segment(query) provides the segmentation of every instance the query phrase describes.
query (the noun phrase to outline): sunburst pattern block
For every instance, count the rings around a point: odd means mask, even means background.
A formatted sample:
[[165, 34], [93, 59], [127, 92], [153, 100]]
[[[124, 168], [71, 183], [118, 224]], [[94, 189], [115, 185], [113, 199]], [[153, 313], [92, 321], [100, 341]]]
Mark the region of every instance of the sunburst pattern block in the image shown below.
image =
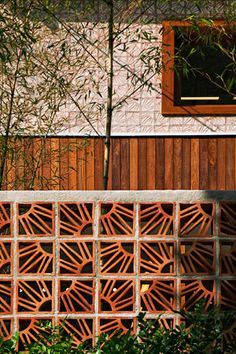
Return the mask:
[[54, 211], [52, 203], [28, 203], [30, 204], [24, 203], [26, 204], [18, 204], [18, 232], [20, 236], [30, 236], [28, 237], [37, 236], [52, 236], [54, 232]]
[[205, 306], [206, 310], [207, 309], [213, 306], [216, 302], [216, 284], [214, 280], [207, 279], [201, 280], [196, 280], [193, 279], [189, 280], [182, 280], [181, 283], [181, 295], [180, 293], [181, 307], [187, 308], [185, 309], [190, 310], [192, 310], [199, 301], [204, 300]]
[[60, 304], [59, 309], [60, 313], [92, 313], [94, 310], [94, 282], [91, 280], [75, 280], [71, 281], [67, 280], [60, 280]]
[[136, 319], [130, 318], [102, 318], [100, 319], [99, 328], [99, 332], [100, 334], [105, 333], [109, 335], [109, 337], [112, 337], [115, 333], [124, 334], [128, 332], [129, 330], [132, 335], [135, 331], [136, 327]]
[[220, 220], [219, 227], [220, 235], [236, 236], [236, 202], [223, 202], [221, 203], [220, 204]]
[[66, 319], [62, 318], [60, 319], [59, 320], [59, 324], [63, 326], [64, 331], [70, 336], [72, 336], [74, 345], [77, 346], [82, 342], [85, 341], [93, 342], [94, 344], [94, 319], [92, 318], [80, 318], [76, 319], [68, 318]]
[[208, 237], [213, 235], [215, 230], [214, 218], [215, 214], [215, 205], [211, 203], [203, 203], [197, 202], [199, 203], [185, 204], [180, 204], [179, 219], [179, 232], [180, 236], [186, 237], [191, 236]]
[[184, 241], [180, 243], [180, 270], [181, 274], [194, 275], [198, 274], [206, 275], [215, 274], [215, 243], [210, 241]]
[[[224, 311], [234, 311], [236, 307], [236, 201], [193, 200], [185, 196], [183, 203], [177, 197], [171, 201], [168, 192], [168, 200], [143, 199], [140, 203], [135, 193], [135, 199], [127, 193], [127, 199], [122, 195], [120, 201], [114, 201], [105, 194], [107, 200], [71, 200], [73, 194], [69, 194], [70, 200], [64, 199], [67, 192], [63, 192], [61, 200], [38, 200], [36, 191], [35, 197], [27, 202], [25, 194], [23, 201], [0, 201], [0, 335], [8, 339], [14, 330], [20, 330], [19, 349], [23, 351], [39, 335], [46, 332], [38, 322], [44, 320], [57, 324], [63, 324], [65, 333], [73, 337], [73, 345], [77, 347], [84, 339], [94, 343], [97, 335], [105, 332], [110, 338], [116, 331], [137, 333], [137, 314], [141, 311], [146, 312], [147, 319], [161, 316], [160, 323], [164, 328], [172, 328], [180, 323], [179, 312], [182, 307], [191, 311], [199, 301], [204, 301], [206, 309], [210, 309], [215, 303]], [[233, 340], [234, 323], [224, 335]]]
[[52, 313], [53, 309], [53, 280], [19, 280], [17, 286], [17, 291], [18, 289], [17, 296], [18, 294], [17, 303], [17, 311], [20, 313]]
[[126, 312], [134, 311], [134, 299], [135, 301], [134, 292], [134, 280], [100, 280], [100, 312], [109, 312], [113, 313]]
[[146, 203], [147, 204], [140, 204], [139, 220], [140, 226], [140, 236], [172, 236], [173, 234], [174, 207], [176, 205], [173, 203], [154, 203], [150, 204]]
[[104, 242], [106, 241], [100, 243], [99, 253], [100, 255], [100, 270], [101, 274], [116, 274], [114, 275], [123, 274], [134, 274], [134, 242]]
[[12, 209], [12, 205], [9, 203], [0, 203], [0, 237], [9, 236], [13, 235], [12, 234], [12, 215], [11, 217]]
[[139, 269], [140, 274], [166, 275], [174, 275], [176, 271], [176, 246], [174, 242], [154, 241], [148, 242], [139, 242], [139, 259], [140, 271]]
[[93, 233], [93, 203], [59, 203], [60, 217], [59, 222], [60, 232], [60, 236], [66, 235], [67, 236], [77, 236], [75, 237], [81, 236], [85, 237], [86, 236], [91, 236]]
[[13, 291], [13, 284], [12, 280], [6, 280], [0, 279], [0, 315], [3, 314], [11, 314], [13, 311], [13, 297], [12, 299]]
[[18, 262], [19, 262], [18, 266], [19, 274], [23, 275], [24, 274], [34, 274], [38, 275], [49, 274], [54, 274], [54, 264], [53, 259], [54, 247], [52, 242], [30, 241], [23, 242], [18, 242]]
[[174, 280], [156, 280], [154, 281], [144, 280], [140, 283], [141, 311], [147, 311], [151, 313], [169, 312], [176, 309], [176, 284]]
[[60, 252], [59, 261], [59, 273], [65, 275], [94, 275], [94, 242], [90, 241], [79, 241], [75, 242], [69, 241], [61, 241], [59, 245]]
[[134, 204], [130, 203], [101, 203], [100, 227], [100, 236], [134, 236]]
[[46, 341], [46, 337], [50, 334], [50, 330], [46, 328], [48, 324], [53, 322], [51, 318], [43, 318], [39, 317], [41, 318], [22, 318], [18, 319], [18, 331], [20, 332], [19, 337], [19, 344], [18, 346], [19, 350], [23, 350], [23, 351], [27, 350], [28, 346], [32, 343], [39, 341], [42, 342], [42, 341]]
[[11, 240], [10, 242], [4, 241], [0, 241], [0, 274], [1, 276], [6, 275], [11, 275], [12, 273], [12, 254], [13, 256], [12, 248], [13, 244]]

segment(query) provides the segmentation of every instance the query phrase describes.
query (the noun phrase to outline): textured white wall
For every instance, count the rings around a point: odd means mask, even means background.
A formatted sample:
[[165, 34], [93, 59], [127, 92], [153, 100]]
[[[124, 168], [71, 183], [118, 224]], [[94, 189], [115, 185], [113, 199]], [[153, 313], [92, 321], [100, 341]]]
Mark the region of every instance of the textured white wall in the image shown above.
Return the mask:
[[[114, 64], [114, 103], [119, 102], [127, 96], [131, 97], [114, 111], [112, 126], [112, 135], [147, 135], [195, 135], [236, 134], [236, 117], [211, 116], [191, 117], [164, 117], [161, 113], [161, 73], [155, 74], [149, 73], [154, 90], [148, 91], [146, 87], [136, 90], [139, 84], [135, 86], [135, 93], [132, 94], [134, 87], [129, 76], [131, 72], [140, 78], [144, 71], [144, 65], [140, 58], [141, 51], [153, 48], [161, 48], [161, 22], [168, 19], [185, 18], [194, 13], [200, 16], [222, 17], [228, 1], [212, 0], [208, 1], [209, 6], [203, 5], [200, 13], [192, 1], [169, 0], [164, 2], [151, 0], [144, 1], [143, 5], [146, 9], [145, 16], [150, 23], [146, 24], [138, 18], [142, 9], [138, 9], [136, 14], [137, 2], [122, 0], [115, 3], [115, 32], [123, 31], [115, 41]], [[71, 45], [70, 60], [71, 64], [63, 67], [63, 76], [72, 83], [72, 97], [68, 97], [67, 103], [61, 107], [50, 134], [67, 135], [103, 135], [105, 131], [105, 124], [107, 89], [107, 9], [103, 9], [106, 2], [97, 0], [93, 6], [97, 7], [86, 20], [81, 14], [76, 18], [70, 18], [65, 21], [67, 27], [72, 29], [73, 35], [69, 35], [63, 26], [59, 26], [58, 36], [60, 40], [64, 37]], [[37, 127], [33, 123], [28, 130], [24, 126], [25, 133], [40, 134], [40, 125], [47, 125], [43, 120]], [[152, 37], [151, 41], [145, 40], [144, 36], [140, 36], [140, 31], [147, 31]], [[46, 34], [44, 43], [49, 44], [54, 39]], [[86, 0], [80, 4], [82, 8]], [[125, 44], [126, 50], [121, 50]], [[81, 70], [81, 62], [84, 63]], [[132, 19], [130, 13], [135, 20]]]
[[[120, 107], [114, 111], [112, 126], [112, 135], [148, 135], [203, 135], [210, 134], [208, 135], [236, 134], [236, 117], [232, 116], [224, 117], [226, 116], [163, 116], [161, 113], [161, 74], [156, 74], [152, 79], [154, 90], [150, 92], [146, 87], [139, 90]], [[121, 66], [126, 65], [139, 76], [142, 72], [142, 64], [139, 59], [140, 54], [144, 47], [160, 46], [161, 38], [160, 32], [161, 28], [161, 24], [149, 24], [148, 29], [157, 39], [148, 44], [144, 40], [140, 40], [136, 43], [127, 43], [128, 50], [126, 54], [118, 50], [115, 51], [114, 82], [114, 91], [115, 89], [114, 101], [116, 102], [127, 94], [132, 91], [132, 85], [127, 78], [127, 70]], [[61, 135], [97, 135], [89, 124], [81, 117], [76, 106], [72, 104], [68, 104], [60, 114], [64, 114], [68, 122], [66, 128], [61, 130]], [[106, 77], [100, 80], [101, 73], [98, 72], [97, 80], [99, 89], [102, 94], [102, 98], [96, 95], [85, 102], [81, 102], [81, 107], [86, 110], [86, 113], [98, 133], [102, 135], [105, 133], [105, 110], [101, 114], [98, 110], [89, 108], [89, 102], [96, 100], [105, 105], [106, 103]], [[134, 32], [137, 27], [137, 23], [130, 27], [130, 33]], [[105, 56], [103, 61], [106, 62]]]

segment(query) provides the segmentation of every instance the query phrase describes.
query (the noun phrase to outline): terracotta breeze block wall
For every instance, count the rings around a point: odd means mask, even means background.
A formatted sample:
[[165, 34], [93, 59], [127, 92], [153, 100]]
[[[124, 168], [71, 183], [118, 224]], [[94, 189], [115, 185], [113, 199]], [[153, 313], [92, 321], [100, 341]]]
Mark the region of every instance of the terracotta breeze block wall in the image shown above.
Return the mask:
[[6, 338], [15, 330], [20, 331], [20, 347], [34, 339], [39, 329], [38, 320], [50, 320], [58, 324], [67, 316], [65, 327], [68, 332], [73, 333], [75, 342], [87, 339], [94, 340], [95, 336], [102, 332], [112, 332], [117, 329], [125, 331], [130, 328], [136, 331], [136, 316], [141, 311], [145, 311], [150, 318], [162, 313], [161, 323], [166, 327], [180, 323], [180, 316], [172, 312], [184, 306], [190, 310], [200, 299], [206, 299], [206, 309], [217, 303], [224, 310], [236, 309], [236, 192], [210, 194], [206, 192], [147, 192], [126, 193], [118, 192], [14, 192], [0, 192], [0, 331]]

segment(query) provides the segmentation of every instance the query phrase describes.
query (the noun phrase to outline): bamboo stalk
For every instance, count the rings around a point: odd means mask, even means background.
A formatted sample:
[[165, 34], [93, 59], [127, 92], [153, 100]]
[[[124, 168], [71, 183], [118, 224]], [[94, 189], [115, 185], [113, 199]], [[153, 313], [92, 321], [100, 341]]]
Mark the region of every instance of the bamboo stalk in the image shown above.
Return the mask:
[[110, 158], [110, 147], [111, 133], [111, 129], [113, 110], [113, 77], [114, 73], [113, 69], [114, 59], [113, 61], [114, 49], [114, 35], [113, 31], [114, 21], [114, 7], [113, 0], [109, 0], [108, 4], [109, 8], [109, 17], [108, 30], [109, 28], [108, 37], [108, 87], [107, 104], [106, 127], [105, 135], [104, 158], [103, 182], [103, 189], [107, 191], [108, 183], [108, 178]]

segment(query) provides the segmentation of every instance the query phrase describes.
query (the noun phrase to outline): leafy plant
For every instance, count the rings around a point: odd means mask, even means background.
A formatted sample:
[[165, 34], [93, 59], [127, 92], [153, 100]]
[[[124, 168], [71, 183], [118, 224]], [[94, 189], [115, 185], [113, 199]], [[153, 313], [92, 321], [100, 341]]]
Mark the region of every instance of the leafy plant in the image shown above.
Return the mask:
[[[73, 343], [73, 337], [65, 332], [64, 326], [54, 326], [50, 323], [46, 324], [42, 324], [43, 333], [38, 338], [37, 342], [31, 344], [27, 349], [30, 354], [82, 354], [86, 353], [91, 354], [116, 354], [120, 353], [125, 354], [176, 354], [180, 353], [193, 354], [233, 354], [236, 343], [236, 335], [232, 325], [236, 323], [236, 316], [235, 312], [229, 312], [221, 313], [218, 308], [212, 308], [207, 313], [204, 309], [204, 304], [200, 303], [191, 311], [180, 310], [179, 314], [181, 319], [181, 324], [171, 328], [164, 328], [161, 321], [161, 315], [154, 319], [147, 319], [144, 313], [140, 313], [138, 317], [138, 335], [133, 334], [129, 331], [122, 333], [118, 331], [112, 335], [103, 333], [97, 340], [95, 346], [86, 341], [75, 347]], [[10, 340], [4, 341], [1, 338], [0, 345], [0, 354], [8, 354], [24, 353], [16, 350], [19, 334], [15, 334]], [[231, 341], [227, 341], [227, 331], [231, 330]]]
[[16, 349], [19, 338], [19, 333], [15, 333], [10, 339], [5, 341], [4, 338], [0, 337], [0, 354], [13, 354], [17, 353]]
[[220, 313], [219, 308], [213, 308], [206, 313], [204, 310], [203, 304], [199, 303], [195, 308], [194, 311], [181, 310], [179, 314], [181, 315], [181, 324], [176, 326], [175, 328], [165, 329], [161, 326], [160, 319], [152, 320], [146, 320], [143, 315], [139, 316], [139, 324], [140, 330], [138, 335], [139, 339], [137, 349], [137, 353], [158, 353], [162, 354], [175, 353], [204, 354], [202, 353], [213, 354], [233, 353], [233, 347], [236, 343], [229, 343], [224, 336], [226, 330], [231, 326], [235, 316], [234, 312]]

